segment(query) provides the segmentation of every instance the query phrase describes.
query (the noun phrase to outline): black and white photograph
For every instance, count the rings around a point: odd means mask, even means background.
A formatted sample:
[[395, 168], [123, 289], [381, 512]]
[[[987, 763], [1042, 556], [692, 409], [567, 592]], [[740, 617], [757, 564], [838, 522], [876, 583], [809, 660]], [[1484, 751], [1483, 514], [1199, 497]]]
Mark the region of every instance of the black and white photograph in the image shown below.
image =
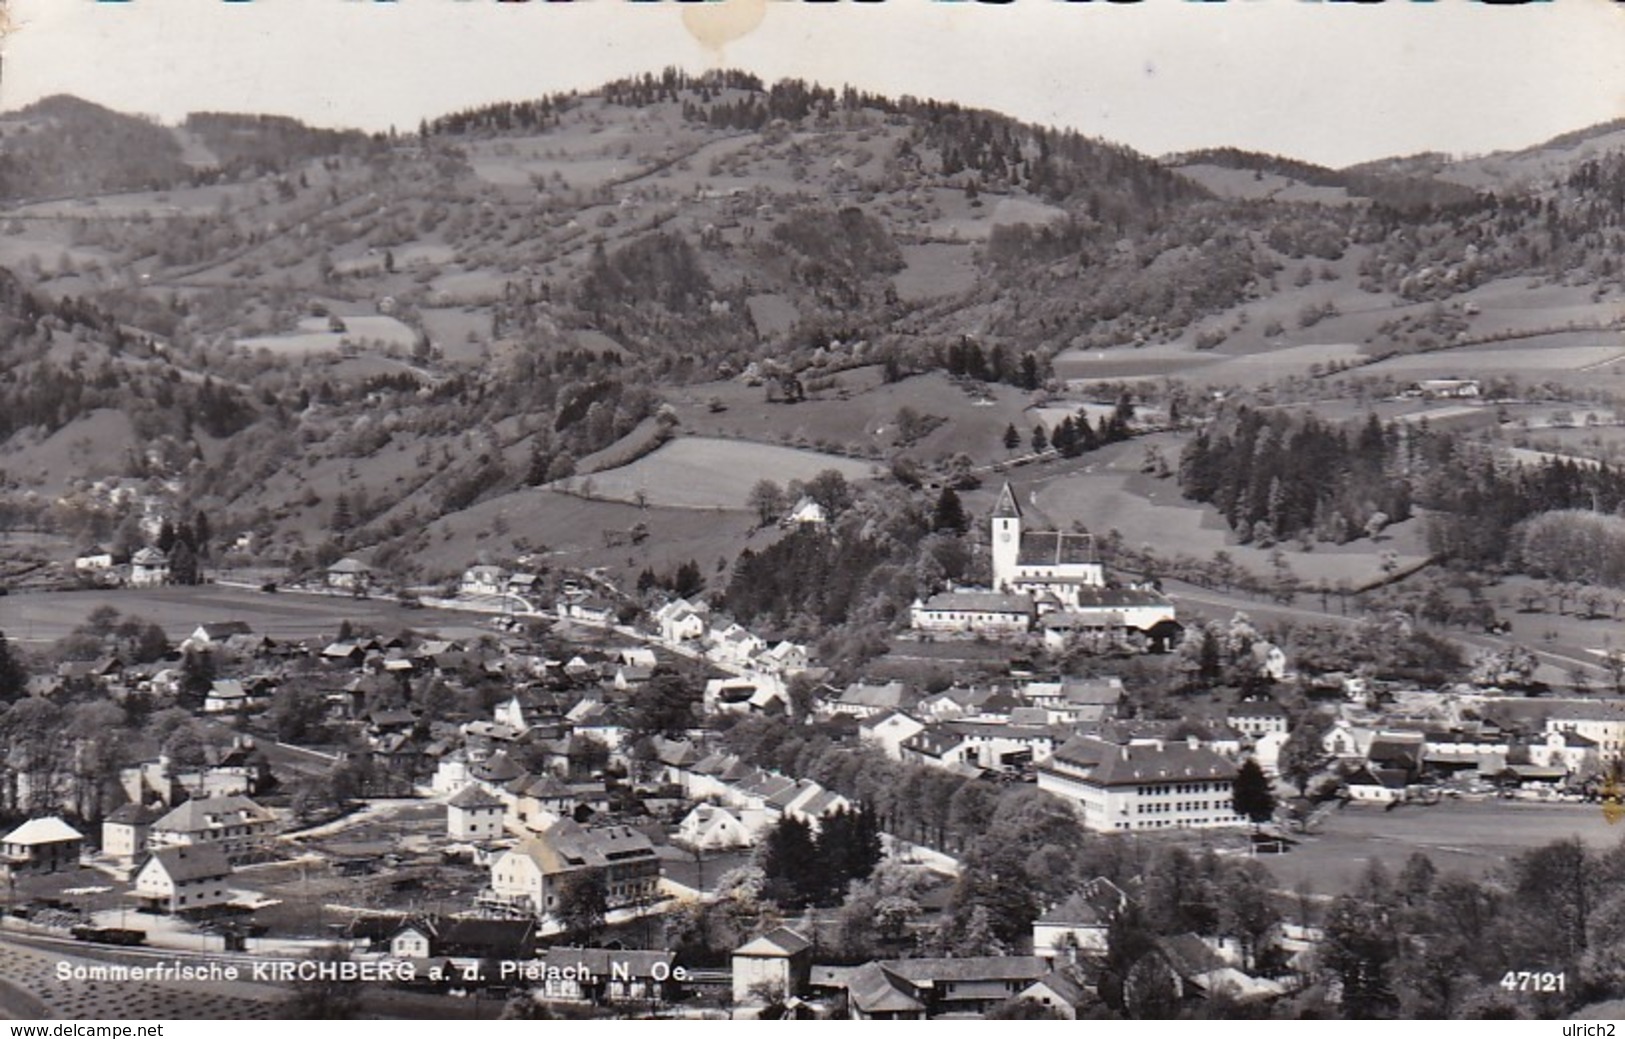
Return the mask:
[[1533, 1020], [1585, 1031], [1625, 1015], [1625, 3], [1533, 2], [786, 0], [10, 0], [0, 4], [0, 1021], [141, 1025], [109, 1036], [164, 1036], [160, 1022], [506, 1020], [584, 1029], [615, 1020], [1092, 1021]]

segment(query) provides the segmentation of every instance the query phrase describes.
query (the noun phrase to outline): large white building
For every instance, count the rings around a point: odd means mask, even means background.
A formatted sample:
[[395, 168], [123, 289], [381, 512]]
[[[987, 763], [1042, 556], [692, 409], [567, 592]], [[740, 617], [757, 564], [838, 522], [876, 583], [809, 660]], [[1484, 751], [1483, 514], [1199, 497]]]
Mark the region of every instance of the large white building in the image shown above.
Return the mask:
[[1049, 761], [1038, 768], [1038, 787], [1069, 800], [1081, 811], [1086, 829], [1099, 832], [1244, 826], [1248, 820], [1235, 812], [1232, 801], [1237, 768], [1214, 751], [1197, 748], [1189, 742], [1149, 741], [1119, 745], [1088, 737], [1076, 737], [1057, 749]]

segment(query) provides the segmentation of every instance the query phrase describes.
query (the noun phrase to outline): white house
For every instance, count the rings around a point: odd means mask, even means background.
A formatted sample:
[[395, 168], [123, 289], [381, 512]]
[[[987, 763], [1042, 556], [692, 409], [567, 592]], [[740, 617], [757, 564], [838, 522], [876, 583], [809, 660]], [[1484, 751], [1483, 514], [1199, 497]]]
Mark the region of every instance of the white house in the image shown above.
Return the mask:
[[113, 557], [111, 551], [99, 546], [88, 549], [82, 554], [75, 558], [74, 567], [76, 572], [82, 574], [93, 574], [102, 572], [112, 568], [113, 564]]
[[750, 663], [755, 656], [766, 649], [766, 642], [738, 624], [733, 624], [719, 632], [712, 632], [711, 645], [707, 652], [708, 657], [720, 663], [742, 666]]
[[702, 638], [708, 629], [708, 608], [702, 604], [694, 605], [683, 599], [677, 599], [662, 606], [655, 614], [655, 619], [659, 626], [661, 639], [669, 644], [676, 644], [686, 641]]
[[461, 841], [483, 841], [495, 839], [504, 835], [503, 823], [505, 808], [504, 802], [476, 784], [470, 783], [447, 800], [447, 832], [450, 839]]
[[148, 835], [151, 824], [160, 817], [161, 811], [133, 802], [126, 804], [106, 817], [102, 824], [102, 855], [127, 863], [131, 863], [146, 853]]
[[828, 518], [826, 511], [819, 503], [807, 496], [802, 496], [794, 505], [783, 519], [782, 524], [788, 526], [808, 524], [817, 525], [827, 524]]
[[467, 569], [462, 575], [459, 587], [461, 593], [467, 595], [499, 596], [505, 593], [510, 574], [501, 567], [489, 565], [477, 565]]
[[367, 590], [372, 580], [372, 569], [364, 563], [352, 557], [347, 557], [339, 560], [326, 569], [326, 585], [332, 589], [359, 593]]
[[733, 999], [737, 1005], [759, 1005], [764, 994], [781, 1000], [802, 994], [809, 982], [811, 966], [811, 943], [789, 928], [779, 927], [734, 950], [731, 958]]
[[1033, 953], [1053, 964], [1071, 964], [1080, 959], [1103, 959], [1108, 951], [1108, 933], [1113, 915], [1122, 910], [1127, 901], [1124, 893], [1107, 879], [1098, 878], [1059, 904], [1039, 916], [1033, 925]]
[[144, 547], [132, 556], [129, 583], [136, 587], [148, 587], [168, 584], [170, 577], [169, 559], [165, 553], [154, 547]]
[[893, 711], [882, 715], [864, 719], [859, 725], [859, 737], [862, 742], [879, 745], [888, 757], [894, 760], [902, 760], [901, 744], [927, 728], [923, 723], [899, 711]]
[[155, 908], [174, 912], [204, 908], [227, 903], [233, 898], [228, 883], [233, 869], [220, 846], [208, 844], [160, 848], [154, 852], [137, 874], [134, 889], [136, 896]]
[[0, 838], [0, 862], [14, 872], [52, 872], [77, 868], [83, 844], [83, 835], [59, 817], [49, 816], [30, 819]]
[[741, 820], [726, 808], [707, 804], [701, 804], [694, 807], [680, 823], [673, 841], [698, 850], [715, 850], [751, 847], [755, 841], [750, 831]]

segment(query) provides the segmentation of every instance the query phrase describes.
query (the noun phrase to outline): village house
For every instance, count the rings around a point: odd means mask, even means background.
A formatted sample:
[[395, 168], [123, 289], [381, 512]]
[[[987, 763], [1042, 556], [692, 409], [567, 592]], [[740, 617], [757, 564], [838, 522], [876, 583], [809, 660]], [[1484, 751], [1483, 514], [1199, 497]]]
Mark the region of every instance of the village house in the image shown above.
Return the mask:
[[389, 947], [392, 957], [409, 960], [448, 959], [465, 963], [484, 960], [529, 960], [536, 954], [537, 930], [534, 920], [467, 917], [430, 916], [412, 920], [401, 927], [390, 940]]
[[50, 816], [30, 819], [0, 838], [0, 863], [13, 873], [48, 873], [78, 868], [84, 840], [83, 835], [59, 817]]
[[327, 587], [334, 590], [358, 594], [367, 592], [372, 584], [373, 574], [372, 567], [352, 557], [344, 557], [331, 565], [326, 569], [325, 582]]
[[74, 568], [76, 573], [89, 576], [100, 574], [111, 569], [114, 565], [114, 558], [111, 551], [98, 545], [89, 547], [80, 553], [74, 560]]
[[902, 760], [901, 745], [925, 729], [925, 724], [900, 711], [892, 711], [885, 714], [866, 718], [859, 723], [859, 737], [862, 742], [878, 745], [891, 760]]
[[499, 596], [505, 592], [509, 574], [504, 568], [490, 565], [477, 565], [469, 568], [462, 574], [459, 586], [459, 594], [473, 596]]
[[1048, 763], [1038, 766], [1038, 787], [1066, 799], [1080, 810], [1086, 828], [1099, 832], [1241, 826], [1246, 820], [1235, 812], [1232, 800], [1236, 767], [1217, 753], [1196, 747], [1196, 741], [1118, 745], [1088, 737], [1076, 737], [1057, 749]]
[[223, 848], [215, 844], [163, 847], [155, 849], [135, 876], [134, 893], [149, 909], [172, 913], [209, 908], [229, 902], [233, 896], [228, 884], [233, 871]]
[[925, 601], [916, 600], [910, 607], [910, 624], [915, 630], [939, 634], [958, 633], [1021, 634], [1030, 630], [1036, 613], [1034, 601], [1030, 595], [968, 590], [937, 593]]
[[168, 584], [170, 579], [170, 567], [167, 555], [158, 549], [150, 546], [139, 550], [131, 557], [129, 584], [134, 587], [150, 587]]
[[702, 638], [708, 630], [708, 608], [702, 604], [694, 605], [683, 599], [677, 599], [662, 606], [655, 614], [655, 620], [659, 627], [660, 637], [664, 642], [674, 645], [683, 642]]
[[828, 517], [824, 507], [809, 497], [801, 496], [781, 521], [781, 526], [820, 525], [827, 525]]
[[149, 835], [149, 846], [155, 848], [209, 844], [218, 846], [228, 858], [238, 861], [252, 857], [264, 848], [276, 823], [275, 815], [246, 797], [238, 796], [217, 796], [186, 801], [153, 823]]
[[160, 809], [136, 803], [127, 803], [106, 817], [102, 824], [102, 855], [130, 865], [138, 858], [146, 854], [148, 836], [151, 824], [163, 815]]
[[538, 835], [519, 844], [493, 861], [491, 891], [497, 904], [526, 908], [539, 916], [552, 914], [558, 909], [559, 885], [569, 876], [596, 872], [602, 880], [607, 907], [613, 909], [654, 901], [660, 876], [660, 861], [650, 840], [643, 833], [623, 825], [590, 830], [569, 820], [560, 820]]
[[994, 956], [990, 957], [927, 958], [870, 962], [849, 972], [842, 979], [851, 1016], [857, 1020], [888, 1020], [980, 1015], [1030, 989], [1039, 980], [1050, 976], [1053, 970], [1037, 956]]
[[783, 1000], [804, 994], [807, 990], [811, 972], [811, 942], [789, 928], [779, 927], [735, 949], [731, 955], [733, 1001], [738, 1005], [761, 1006], [769, 999]]
[[1285, 709], [1275, 701], [1261, 700], [1240, 703], [1230, 708], [1227, 713], [1228, 723], [1239, 732], [1252, 737], [1258, 737], [1270, 733], [1289, 733], [1289, 716]]
[[1103, 960], [1108, 953], [1108, 934], [1112, 918], [1127, 905], [1127, 897], [1121, 889], [1104, 878], [1096, 878], [1082, 889], [1042, 914], [1034, 921], [1032, 935], [1034, 955], [1043, 958], [1052, 965], [1072, 964], [1081, 959]]
[[506, 806], [501, 799], [492, 795], [476, 784], [469, 784], [447, 800], [447, 834], [450, 839], [460, 841], [483, 841], [496, 839], [504, 835], [503, 818]]
[[824, 703], [823, 713], [830, 715], [847, 715], [860, 720], [893, 711], [906, 710], [910, 705], [909, 689], [900, 680], [882, 684], [854, 683], [848, 686], [836, 700]]
[[566, 946], [555, 946], [542, 952], [525, 964], [521, 980], [529, 980], [533, 997], [539, 1001], [588, 1002], [599, 1005], [672, 1001], [681, 995], [681, 986], [674, 973], [677, 962], [674, 953], [653, 950], [577, 948]]
[[965, 734], [948, 728], [947, 723], [930, 725], [902, 742], [898, 748], [902, 762], [922, 765], [962, 775], [977, 775], [981, 770], [972, 763], [978, 757]]
[[679, 823], [673, 842], [686, 847], [703, 851], [748, 848], [755, 844], [753, 835], [741, 820], [726, 808], [708, 804], [698, 804]]
[[605, 625], [611, 624], [616, 618], [616, 604], [603, 596], [584, 595], [575, 597], [561, 598], [555, 605], [556, 613], [560, 619], [579, 621], [592, 624]]
[[743, 667], [751, 663], [756, 656], [766, 648], [766, 642], [738, 624], [733, 624], [719, 631], [712, 632], [710, 636], [711, 644], [707, 651], [708, 658], [720, 664]]

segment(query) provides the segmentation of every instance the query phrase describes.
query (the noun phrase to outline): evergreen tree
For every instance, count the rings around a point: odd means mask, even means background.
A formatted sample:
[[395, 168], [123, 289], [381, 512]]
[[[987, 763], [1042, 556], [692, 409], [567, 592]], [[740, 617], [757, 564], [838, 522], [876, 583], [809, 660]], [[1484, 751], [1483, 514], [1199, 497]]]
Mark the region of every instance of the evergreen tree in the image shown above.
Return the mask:
[[1021, 435], [1013, 423], [1008, 425], [1003, 438], [1003, 443], [1006, 449], [1012, 451], [1018, 449], [1022, 441]]
[[345, 493], [340, 492], [335, 502], [330, 522], [330, 528], [336, 533], [343, 533], [351, 529], [353, 525], [353, 518], [349, 498]]
[[945, 486], [939, 496], [935, 507], [933, 519], [933, 531], [944, 532], [963, 533], [969, 524], [957, 493], [950, 487]]
[[4, 633], [0, 631], [0, 702], [10, 703], [22, 697], [26, 691], [28, 675], [22, 663], [14, 654]]
[[1043, 425], [1039, 424], [1034, 426], [1032, 433], [1030, 442], [1034, 453], [1042, 453], [1048, 448], [1048, 438]]
[[1269, 781], [1256, 759], [1249, 757], [1239, 768], [1233, 787], [1233, 807], [1237, 813], [1246, 817], [1257, 827], [1273, 817], [1275, 806], [1275, 798]]

